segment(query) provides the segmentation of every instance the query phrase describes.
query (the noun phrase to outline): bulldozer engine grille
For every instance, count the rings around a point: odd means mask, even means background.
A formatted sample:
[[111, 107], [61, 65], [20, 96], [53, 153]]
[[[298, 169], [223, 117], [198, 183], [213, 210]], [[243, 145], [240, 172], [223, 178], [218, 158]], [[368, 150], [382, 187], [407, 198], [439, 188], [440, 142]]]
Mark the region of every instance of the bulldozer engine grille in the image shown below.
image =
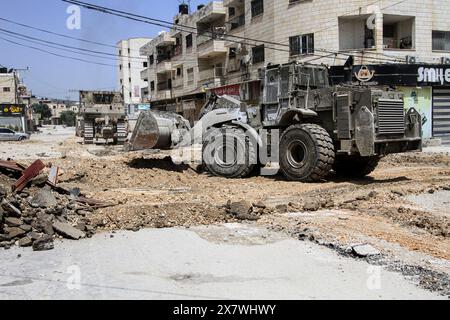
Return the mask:
[[382, 135], [401, 134], [405, 134], [405, 116], [404, 105], [402, 100], [380, 99], [378, 106], [378, 134]]

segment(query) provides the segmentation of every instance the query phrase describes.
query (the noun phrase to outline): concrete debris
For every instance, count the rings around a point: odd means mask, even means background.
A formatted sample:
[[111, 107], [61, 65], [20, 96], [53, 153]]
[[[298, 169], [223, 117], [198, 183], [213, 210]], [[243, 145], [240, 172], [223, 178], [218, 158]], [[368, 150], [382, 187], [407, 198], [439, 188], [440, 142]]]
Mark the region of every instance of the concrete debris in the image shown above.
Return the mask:
[[43, 235], [33, 242], [32, 247], [33, 247], [33, 251], [46, 251], [54, 249], [54, 246], [53, 239], [51, 236], [47, 235]]
[[54, 207], [58, 204], [56, 199], [55, 197], [50, 190], [47, 190], [43, 189], [38, 191], [38, 193], [34, 196], [30, 202], [30, 205], [34, 208], [47, 208]]
[[[43, 166], [42, 162], [36, 161], [31, 167], [27, 168], [13, 162], [0, 162], [0, 169], [10, 171], [4, 176], [0, 173], [0, 230], [0, 247], [7, 249], [14, 245], [22, 247], [33, 247], [34, 251], [50, 250], [54, 248], [53, 240], [56, 236], [76, 240], [87, 237], [91, 237], [95, 232], [95, 228], [91, 224], [90, 217], [97, 208], [103, 208], [112, 205], [84, 197], [79, 190], [75, 196], [65, 189], [54, 185], [53, 182], [49, 182], [47, 174], [41, 173]], [[17, 175], [19, 179], [15, 182], [11, 180], [12, 175]], [[15, 189], [9, 186], [15, 185]]]
[[70, 224], [66, 223], [59, 222], [55, 222], [54, 224], [53, 222], [53, 228], [56, 232], [64, 237], [69, 239], [78, 240], [86, 237], [86, 234], [78, 229], [71, 226]]

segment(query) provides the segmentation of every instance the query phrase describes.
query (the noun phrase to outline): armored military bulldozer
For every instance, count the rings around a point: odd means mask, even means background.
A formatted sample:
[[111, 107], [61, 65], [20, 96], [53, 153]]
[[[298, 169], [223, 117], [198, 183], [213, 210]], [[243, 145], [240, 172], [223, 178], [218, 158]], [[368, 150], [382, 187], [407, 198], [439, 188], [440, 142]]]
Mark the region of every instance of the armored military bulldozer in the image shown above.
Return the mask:
[[142, 113], [130, 142], [129, 150], [152, 148], [176, 148], [201, 141], [203, 152], [203, 162], [208, 171], [214, 175], [230, 178], [241, 178], [250, 174], [255, 168], [276, 162], [287, 179], [308, 182], [323, 180], [332, 169], [339, 175], [350, 177], [362, 177], [371, 173], [385, 154], [420, 151], [422, 147], [421, 115], [414, 108], [406, 109], [404, 105], [403, 94], [389, 88], [364, 85], [330, 85], [327, 67], [293, 62], [281, 65], [270, 65], [260, 70], [261, 88], [261, 102], [253, 107], [228, 96], [213, 96], [204, 107], [199, 121], [192, 129], [187, 121], [175, 114]]
[[124, 105], [121, 93], [117, 92], [103, 91], [80, 91], [80, 114], [77, 120], [77, 134], [84, 137], [84, 143], [87, 144], [101, 143], [106, 144], [112, 143], [113, 144], [124, 145], [128, 135], [128, 131], [125, 112]]

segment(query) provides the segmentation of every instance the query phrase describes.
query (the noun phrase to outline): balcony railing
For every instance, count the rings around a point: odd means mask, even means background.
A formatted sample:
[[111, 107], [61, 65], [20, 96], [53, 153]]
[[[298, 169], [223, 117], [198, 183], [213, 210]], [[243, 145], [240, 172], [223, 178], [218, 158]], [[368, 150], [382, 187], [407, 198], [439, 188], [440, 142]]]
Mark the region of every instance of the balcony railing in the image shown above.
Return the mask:
[[199, 72], [199, 77], [201, 81], [206, 80], [208, 80], [218, 78], [222, 78], [224, 73], [223, 70], [223, 68], [213, 68], [205, 70]]
[[226, 23], [227, 25], [227, 31], [231, 31], [236, 29], [240, 27], [245, 25], [246, 21], [245, 18], [245, 14], [242, 14], [242, 15], [235, 17], [231, 19]]
[[178, 79], [174, 79], [172, 82], [172, 86], [175, 88], [182, 87], [184, 84], [184, 78], [176, 78]]
[[197, 39], [197, 46], [200, 46], [210, 41], [215, 40], [223, 40], [224, 38], [225, 31], [225, 27], [213, 27], [215, 28], [211, 28], [211, 30], [203, 30], [198, 34]]
[[160, 82], [162, 83], [158, 83], [157, 86], [157, 90], [160, 91], [169, 90], [171, 89], [168, 83], [166, 82]]

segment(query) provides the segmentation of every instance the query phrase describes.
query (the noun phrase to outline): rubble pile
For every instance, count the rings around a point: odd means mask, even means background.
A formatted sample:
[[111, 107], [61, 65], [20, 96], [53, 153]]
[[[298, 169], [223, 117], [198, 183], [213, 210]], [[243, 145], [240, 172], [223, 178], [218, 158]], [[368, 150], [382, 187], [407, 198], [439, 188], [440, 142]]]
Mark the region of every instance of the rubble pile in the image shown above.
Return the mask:
[[7, 249], [14, 245], [25, 247], [33, 247], [33, 250], [37, 251], [53, 249], [53, 239], [58, 237], [76, 240], [83, 238], [92, 236], [95, 230], [90, 224], [89, 216], [93, 210], [90, 207], [81, 205], [70, 199], [70, 197], [65, 195], [61, 195], [51, 190], [50, 187], [38, 188], [33, 187], [25, 190], [17, 194], [0, 194], [1, 201], [0, 214], [0, 247]]
[[[34, 251], [50, 250], [54, 248], [53, 240], [57, 238], [63, 238], [75, 240], [92, 236], [96, 230], [91, 223], [90, 217], [96, 207], [89, 205], [89, 199], [80, 197], [79, 190], [68, 191], [55, 186], [48, 182], [47, 175], [37, 173], [27, 177], [23, 171], [18, 173], [23, 175], [14, 183], [17, 173], [0, 171], [0, 247], [7, 249], [14, 245], [25, 247], [32, 247]], [[15, 187], [19, 181], [26, 181], [19, 192]]]

